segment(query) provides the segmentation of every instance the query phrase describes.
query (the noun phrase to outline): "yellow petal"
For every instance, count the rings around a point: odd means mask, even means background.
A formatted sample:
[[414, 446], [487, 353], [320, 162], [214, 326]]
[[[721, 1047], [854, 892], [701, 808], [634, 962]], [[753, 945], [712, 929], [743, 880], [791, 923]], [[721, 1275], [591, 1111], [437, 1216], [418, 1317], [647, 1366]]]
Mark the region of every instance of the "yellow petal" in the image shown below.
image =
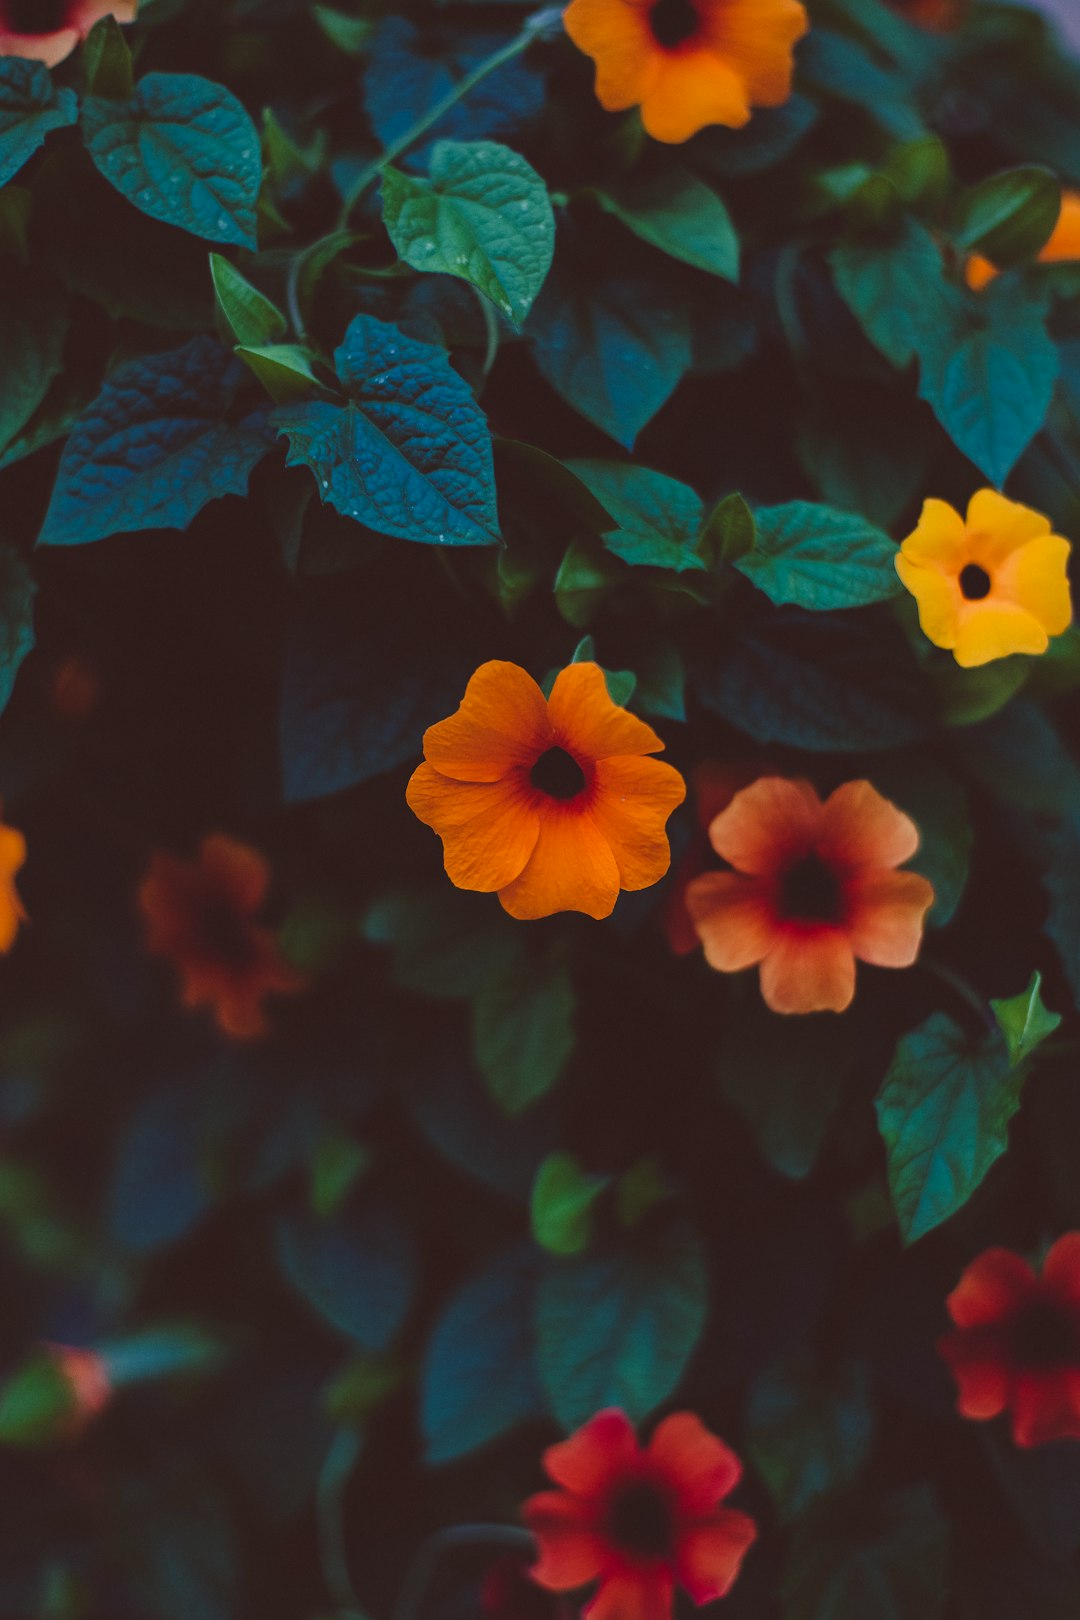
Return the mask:
[[1050, 636], [1061, 635], [1072, 621], [1072, 603], [1067, 568], [1071, 548], [1069, 542], [1057, 535], [1044, 535], [1020, 547], [999, 569], [995, 577], [996, 595], [1007, 598], [1033, 616]]
[[970, 604], [963, 613], [954, 651], [957, 663], [966, 668], [978, 667], [994, 660], [1015, 654], [1039, 654], [1045, 652], [1050, 639], [1036, 618], [1018, 607], [989, 602]]
[[896, 568], [901, 581], [917, 602], [920, 624], [923, 632], [934, 645], [948, 649], [954, 648], [959, 633], [961, 598], [955, 577], [932, 568], [913, 565], [902, 552], [896, 559]]
[[1051, 524], [1047, 518], [1030, 508], [1010, 500], [995, 490], [987, 488], [976, 493], [969, 503], [967, 515], [969, 558], [992, 572], [1013, 552], [1034, 538], [1051, 533]]
[[924, 504], [917, 527], [902, 545], [902, 555], [909, 562], [958, 572], [967, 559], [967, 536], [963, 517], [948, 503], [938, 499], [928, 499]]

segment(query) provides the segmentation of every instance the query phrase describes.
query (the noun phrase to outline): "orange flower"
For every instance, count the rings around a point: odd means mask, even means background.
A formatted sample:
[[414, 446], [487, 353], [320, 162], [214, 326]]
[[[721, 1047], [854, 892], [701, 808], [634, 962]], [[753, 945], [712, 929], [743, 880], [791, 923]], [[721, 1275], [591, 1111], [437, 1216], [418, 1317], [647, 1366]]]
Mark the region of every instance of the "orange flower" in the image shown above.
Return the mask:
[[669, 765], [647, 757], [665, 746], [649, 726], [611, 701], [602, 670], [594, 663], [575, 663], [559, 673], [548, 700], [528, 673], [513, 663], [492, 661], [475, 671], [457, 713], [425, 731], [424, 760], [408, 782], [407, 801], [413, 812], [443, 840], [445, 869], [457, 888], [497, 893], [505, 910], [518, 919], [534, 919], [565, 910], [581, 911], [597, 919], [610, 915], [620, 891], [646, 889], [664, 876], [670, 861], [665, 822], [686, 794], [682, 777]]
[[661, 918], [661, 926], [672, 954], [685, 955], [699, 948], [700, 940], [686, 903], [686, 894], [691, 881], [715, 862], [707, 831], [715, 817], [729, 805], [735, 794], [763, 775], [770, 774], [768, 766], [760, 761], [741, 760], [725, 763], [706, 761], [695, 768], [691, 777], [694, 799], [695, 832], [673, 875]]
[[0, 955], [10, 951], [16, 939], [20, 923], [26, 921], [26, 913], [15, 885], [15, 875], [26, 862], [26, 842], [23, 834], [0, 821]]
[[136, 18], [138, 0], [0, 0], [0, 56], [12, 56], [38, 60], [51, 68], [66, 59], [100, 19], [111, 15], [121, 24], [133, 23]]
[[925, 915], [935, 898], [931, 883], [919, 874], [896, 869], [916, 852], [920, 837], [913, 821], [863, 780], [843, 784], [823, 803], [808, 782], [767, 776], [740, 792], [709, 827], [713, 849], [736, 870], [703, 874], [689, 886], [686, 900], [712, 968], [731, 973], [759, 964], [762, 995], [777, 1014], [846, 1010], [855, 995], [855, 958], [883, 967], [905, 967], [914, 962], [920, 946]]
[[253, 922], [269, 887], [269, 869], [264, 859], [254, 850], [219, 833], [203, 839], [197, 860], [188, 863], [164, 852], [154, 855], [137, 897], [146, 925], [148, 950], [169, 957], [180, 976], [184, 1006], [209, 1005], [223, 1034], [249, 1039], [266, 1032], [263, 998], [270, 992], [293, 992], [303, 987], [304, 978], [285, 963], [272, 933]]
[[596, 95], [606, 111], [621, 111], [639, 105], [645, 130], [656, 139], [670, 143], [682, 143], [708, 125], [744, 126], [754, 106], [776, 107], [786, 102], [791, 94], [794, 44], [808, 31], [808, 17], [801, 0], [573, 0], [563, 16], [566, 30], [573, 42], [596, 62]]
[[113, 1393], [106, 1362], [97, 1351], [58, 1344], [45, 1344], [44, 1351], [67, 1386], [71, 1404], [63, 1425], [63, 1437], [72, 1440], [77, 1438], [83, 1431], [107, 1406]]
[[[1043, 264], [1080, 261], [1080, 192], [1064, 191], [1060, 215], [1053, 232], [1038, 254], [1036, 262]], [[968, 259], [965, 269], [966, 284], [974, 291], [980, 291], [1001, 272], [988, 258], [974, 253]]]

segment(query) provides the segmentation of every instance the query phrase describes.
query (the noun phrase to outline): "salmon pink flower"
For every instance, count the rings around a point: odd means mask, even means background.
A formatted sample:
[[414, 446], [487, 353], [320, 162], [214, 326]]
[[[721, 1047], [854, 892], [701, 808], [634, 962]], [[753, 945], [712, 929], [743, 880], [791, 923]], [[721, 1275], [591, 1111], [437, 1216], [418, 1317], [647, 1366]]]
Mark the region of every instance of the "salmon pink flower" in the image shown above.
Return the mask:
[[541, 1492], [526, 1501], [522, 1513], [540, 1548], [533, 1579], [553, 1591], [567, 1591], [597, 1581], [597, 1593], [582, 1612], [592, 1620], [670, 1620], [676, 1585], [699, 1605], [724, 1596], [735, 1582], [743, 1557], [758, 1533], [753, 1520], [744, 1513], [720, 1505], [738, 1483], [742, 1470], [739, 1459], [690, 1412], [674, 1413], [659, 1422], [647, 1447], [640, 1447], [629, 1420], [619, 1409], [600, 1412], [568, 1439], [544, 1453], [545, 1471], [560, 1489]]
[[713, 854], [707, 831], [718, 813], [727, 807], [736, 793], [770, 771], [763, 763], [744, 760], [728, 762], [705, 761], [691, 772], [694, 807], [695, 832], [674, 873], [660, 923], [670, 949], [675, 955], [685, 955], [699, 948], [701, 942], [686, 903], [686, 892], [692, 880], [711, 865]]
[[121, 24], [133, 23], [136, 18], [138, 0], [0, 0], [0, 55], [35, 59], [52, 68], [67, 58], [98, 21], [111, 15]]
[[972, 497], [965, 518], [944, 500], [926, 500], [917, 529], [904, 542], [894, 564], [901, 581], [917, 602], [921, 629], [934, 645], [952, 651], [958, 664], [968, 669], [1013, 654], [1040, 654], [1046, 651], [1051, 637], [1064, 633], [1072, 619], [1072, 605], [1067, 570], [1071, 547], [1068, 541], [1052, 532], [1049, 519], [989, 488]]
[[414, 813], [443, 839], [445, 868], [455, 887], [497, 894], [505, 910], [518, 919], [535, 919], [570, 909], [603, 919], [613, 911], [620, 889], [641, 890], [657, 882], [669, 868], [670, 854], [665, 828], [668, 817], [685, 796], [684, 780], [671, 766], [648, 757], [665, 746], [649, 726], [610, 700], [603, 671], [594, 663], [575, 663], [559, 673], [548, 700], [532, 677], [514, 663], [486, 662], [471, 678], [457, 713], [425, 731], [424, 760], [408, 783], [407, 802]]
[[179, 975], [184, 1006], [209, 1005], [223, 1034], [248, 1039], [266, 1033], [263, 999], [271, 992], [294, 992], [306, 982], [283, 958], [272, 933], [253, 921], [270, 885], [267, 862], [252, 848], [219, 834], [204, 838], [196, 860], [187, 862], [162, 852], [154, 855], [137, 897], [146, 925], [148, 950], [169, 958]]
[[808, 29], [807, 13], [800, 0], [572, 0], [563, 17], [569, 38], [596, 63], [596, 95], [606, 111], [622, 111], [638, 105], [646, 132], [666, 143], [682, 143], [709, 124], [741, 127], [749, 121], [753, 106], [776, 107], [789, 100], [792, 86], [794, 45]]
[[855, 958], [883, 967], [907, 967], [915, 961], [934, 891], [926, 877], [896, 869], [915, 854], [920, 839], [914, 822], [864, 780], [845, 783], [823, 803], [809, 782], [766, 776], [738, 793], [708, 829], [713, 848], [735, 870], [704, 873], [690, 884], [685, 898], [711, 967], [733, 973], [759, 964], [762, 996], [774, 1013], [845, 1011], [855, 995]]
[[1003, 1248], [989, 1248], [968, 1267], [946, 1304], [956, 1330], [939, 1340], [938, 1348], [958, 1384], [958, 1412], [971, 1420], [987, 1420], [1007, 1411], [1011, 1416], [1013, 1440], [1024, 1449], [1063, 1438], [1080, 1438], [1080, 1231], [1061, 1236], [1048, 1252], [1040, 1276], [1022, 1256]]
[[[1038, 254], [1036, 263], [1045, 264], [1080, 261], [1080, 192], [1066, 191], [1063, 196], [1061, 210], [1055, 229]], [[965, 269], [965, 276], [968, 286], [975, 291], [980, 291], [1000, 273], [996, 265], [982, 255], [974, 254], [968, 258]]]

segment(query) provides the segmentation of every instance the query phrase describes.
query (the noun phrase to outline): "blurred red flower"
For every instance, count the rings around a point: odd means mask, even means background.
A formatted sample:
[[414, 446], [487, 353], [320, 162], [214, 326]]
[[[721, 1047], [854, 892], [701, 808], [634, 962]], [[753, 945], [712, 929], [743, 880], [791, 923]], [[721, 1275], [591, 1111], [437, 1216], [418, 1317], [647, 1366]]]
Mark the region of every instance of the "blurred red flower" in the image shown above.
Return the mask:
[[63, 61], [101, 18], [112, 15], [121, 24], [135, 22], [138, 0], [0, 0], [0, 56], [14, 56], [38, 60], [51, 67]]

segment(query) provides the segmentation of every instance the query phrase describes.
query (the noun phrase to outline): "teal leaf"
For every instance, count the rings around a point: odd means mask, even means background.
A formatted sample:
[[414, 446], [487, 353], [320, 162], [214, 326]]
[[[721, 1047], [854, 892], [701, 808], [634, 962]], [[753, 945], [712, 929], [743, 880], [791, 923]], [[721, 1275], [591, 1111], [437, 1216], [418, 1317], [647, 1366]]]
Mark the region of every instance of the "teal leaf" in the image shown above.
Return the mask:
[[235, 421], [231, 419], [244, 369], [212, 339], [198, 336], [179, 349], [131, 362], [110, 376], [97, 400], [77, 419], [64, 451], [39, 543], [50, 545], [79, 545], [118, 533], [154, 528], [185, 529], [210, 500], [229, 494], [245, 495], [250, 473], [272, 446], [262, 412]]
[[78, 99], [73, 89], [56, 87], [50, 74], [42, 63], [12, 56], [6, 56], [0, 60], [0, 186], [5, 185], [41, 146], [50, 131], [75, 124], [78, 117]]
[[557, 1421], [571, 1431], [604, 1407], [620, 1407], [637, 1423], [673, 1394], [704, 1328], [708, 1289], [707, 1269], [700, 1240], [690, 1227], [678, 1223], [652, 1231], [633, 1244], [582, 1258], [552, 1263], [541, 1279], [537, 1302], [537, 1350], [540, 1375]]
[[277, 306], [253, 285], [232, 262], [219, 253], [211, 253], [209, 257], [211, 276], [215, 293], [217, 311], [225, 328], [222, 335], [235, 344], [259, 347], [270, 344], [283, 337], [287, 330], [286, 318]]
[[255, 248], [255, 212], [262, 172], [259, 136], [241, 101], [223, 86], [193, 74], [151, 73], [142, 78], [129, 102], [89, 96], [83, 106], [82, 124], [86, 146], [97, 168], [112, 185], [145, 214], [207, 240]]
[[334, 357], [339, 377], [351, 401], [344, 407], [323, 400], [278, 407], [272, 419], [290, 441], [289, 465], [306, 464], [314, 473], [323, 500], [377, 532], [436, 545], [491, 545], [499, 538], [489, 428], [469, 389], [440, 348], [404, 335], [397, 327], [367, 315], [356, 315]]
[[614, 192], [598, 192], [599, 203], [642, 240], [684, 263], [732, 282], [739, 281], [739, 240], [728, 211], [718, 194], [688, 171], [668, 168], [653, 177]]
[[19, 553], [11, 546], [0, 542], [0, 713], [5, 709], [11, 697], [20, 667], [35, 644], [33, 609], [36, 587], [32, 574]]
[[629, 463], [586, 460], [568, 462], [569, 469], [585, 484], [617, 524], [602, 535], [605, 548], [630, 565], [666, 568], [677, 571], [702, 570], [706, 565], [696, 549], [705, 513], [702, 501], [693, 489], [668, 475]]
[[876, 1102], [879, 1126], [885, 1143], [891, 1195], [903, 1242], [910, 1244], [952, 1216], [966, 1203], [1008, 1145], [1008, 1123], [1019, 1107], [1023, 1073], [1011, 1067], [1005, 1044], [998, 1032], [975, 1044], [946, 1014], [937, 1013], [899, 1042]]
[[1005, 1040], [1011, 1064], [1015, 1068], [1026, 1059], [1047, 1037], [1055, 1032], [1062, 1022], [1062, 1016], [1047, 1009], [1043, 1003], [1041, 993], [1042, 976], [1036, 970], [1026, 990], [1013, 998], [991, 1000], [990, 1004]]
[[551, 266], [555, 236], [554, 216], [544, 182], [527, 161], [509, 148], [492, 141], [463, 142], [441, 141], [434, 146], [427, 181], [388, 168], [382, 178], [384, 222], [398, 255], [416, 270], [451, 274], [472, 284], [511, 320], [520, 324], [530, 310]]
[[829, 258], [839, 292], [871, 341], [895, 368], [905, 367], [942, 326], [961, 301], [960, 294], [946, 283], [940, 250], [928, 229], [909, 218], [896, 236], [849, 240], [836, 247]]
[[416, 1262], [412, 1240], [398, 1219], [385, 1211], [372, 1208], [362, 1214], [331, 1220], [310, 1216], [282, 1218], [276, 1230], [277, 1257], [284, 1276], [299, 1295], [328, 1324], [372, 1353], [388, 1351], [403, 1325], [414, 1291]]
[[0, 283], [0, 373], [5, 381], [0, 396], [0, 448], [6, 448], [21, 433], [45, 399], [61, 369], [63, 349], [69, 326], [66, 295], [37, 270], [20, 268], [5, 275]]
[[856, 1481], [868, 1457], [875, 1432], [875, 1413], [863, 1369], [849, 1363], [841, 1364], [827, 1381], [820, 1380], [800, 1359], [794, 1358], [769, 1368], [756, 1380], [750, 1392], [747, 1410], [747, 1449], [759, 1474], [764, 1478], [783, 1522], [797, 1518], [817, 1501]]
[[109, 1236], [122, 1252], [144, 1256], [186, 1237], [213, 1204], [204, 1162], [206, 1126], [198, 1092], [189, 1084], [170, 1082], [150, 1087], [142, 1097], [122, 1133], [109, 1196], [108, 1220]]
[[919, 849], [911, 864], [933, 884], [935, 899], [927, 920], [932, 927], [945, 927], [954, 916], [966, 886], [974, 832], [966, 795], [953, 776], [937, 762], [922, 754], [898, 756], [872, 768], [874, 786], [911, 816], [919, 830]]
[[888, 1620], [941, 1620], [946, 1610], [947, 1520], [931, 1487], [919, 1483], [878, 1502], [861, 1502], [852, 1524], [821, 1522], [815, 1514], [803, 1523], [788, 1554], [782, 1585], [783, 1620]]
[[472, 1004], [472, 1022], [475, 1058], [493, 1098], [509, 1115], [518, 1114], [545, 1095], [558, 1081], [573, 1050], [575, 995], [568, 969], [556, 961], [541, 962], [530, 957], [510, 957], [498, 973], [490, 975]]
[[755, 512], [756, 538], [752, 549], [737, 560], [735, 566], [777, 605], [795, 604], [818, 612], [867, 605], [900, 594], [903, 588], [895, 571], [896, 546], [887, 535], [859, 516], [806, 502], [797, 501]]

